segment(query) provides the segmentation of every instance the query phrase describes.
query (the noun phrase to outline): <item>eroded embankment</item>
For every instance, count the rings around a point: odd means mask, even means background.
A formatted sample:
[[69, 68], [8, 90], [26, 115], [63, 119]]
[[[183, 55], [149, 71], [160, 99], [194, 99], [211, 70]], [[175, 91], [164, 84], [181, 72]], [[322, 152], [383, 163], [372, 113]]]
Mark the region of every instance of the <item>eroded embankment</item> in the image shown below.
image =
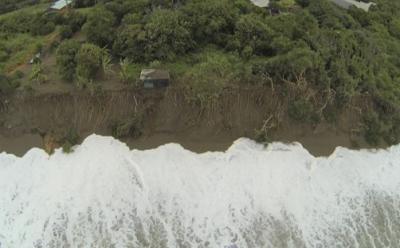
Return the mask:
[[73, 130], [82, 138], [93, 133], [105, 135], [118, 135], [132, 147], [141, 149], [152, 148], [165, 143], [177, 142], [194, 151], [223, 150], [230, 146], [239, 137], [254, 137], [256, 130], [264, 129], [272, 140], [288, 142], [299, 141], [314, 154], [321, 155], [329, 154], [337, 146], [350, 146], [356, 142], [362, 146], [366, 146], [357, 136], [359, 121], [357, 111], [350, 107], [339, 115], [335, 124], [328, 124], [323, 121], [319, 125], [304, 124], [293, 122], [286, 115], [287, 104], [283, 98], [267, 89], [263, 88], [239, 89], [228, 89], [214, 102], [202, 107], [188, 103], [182, 90], [178, 88], [170, 88], [166, 90], [144, 91], [131, 90], [115, 91], [108, 91], [96, 94], [85, 92], [33, 95], [19, 93], [1, 98], [0, 113], [0, 151], [22, 154], [34, 146], [43, 147], [43, 139], [52, 146], [59, 144], [68, 131]]

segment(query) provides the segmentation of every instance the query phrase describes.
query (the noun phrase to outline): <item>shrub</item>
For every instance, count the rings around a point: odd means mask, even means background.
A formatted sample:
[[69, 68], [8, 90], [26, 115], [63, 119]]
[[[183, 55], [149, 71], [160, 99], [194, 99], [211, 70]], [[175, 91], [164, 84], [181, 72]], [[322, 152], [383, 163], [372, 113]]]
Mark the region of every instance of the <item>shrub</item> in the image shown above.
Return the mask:
[[81, 28], [86, 21], [86, 17], [78, 12], [76, 11], [68, 11], [65, 17], [66, 19], [66, 25], [67, 25], [71, 28], [72, 32], [73, 33], [74, 33], [81, 29]]
[[43, 65], [40, 63], [37, 63], [33, 64], [30, 76], [29, 78], [34, 82], [39, 83], [44, 83], [47, 81], [47, 77], [45, 74]]
[[63, 143], [62, 148], [63, 153], [67, 153], [68, 154], [73, 152], [73, 147], [72, 149], [73, 145], [68, 141], [67, 141]]
[[229, 34], [233, 33], [237, 15], [237, 9], [232, 3], [235, 1], [227, 0], [222, 0], [218, 1], [212, 0], [204, 0], [202, 1], [189, 1], [184, 7], [182, 12], [188, 17], [187, 20], [193, 32], [196, 41], [203, 43], [212, 43], [222, 45], [224, 46], [227, 42]]
[[39, 44], [38, 42], [35, 46], [35, 53], [41, 53], [43, 48], [43, 44], [39, 42]]
[[53, 23], [56, 25], [61, 25], [65, 23], [66, 22], [66, 18], [64, 17], [62, 13], [50, 13], [47, 15], [48, 21], [54, 22]]
[[11, 91], [13, 89], [11, 81], [7, 76], [3, 75], [0, 74], [0, 93], [7, 93]]
[[125, 59], [120, 61], [120, 67], [121, 67], [119, 75], [120, 77], [121, 82], [129, 84], [134, 84], [136, 87], [137, 85], [140, 72], [140, 66], [137, 64], [132, 63], [127, 59]]
[[216, 100], [221, 94], [224, 88], [228, 83], [232, 83], [233, 81], [238, 79], [236, 70], [235, 69], [235, 64], [234, 57], [211, 50], [212, 51], [206, 51], [198, 58], [200, 62], [194, 65], [187, 71], [183, 74], [183, 82], [185, 85], [186, 93], [186, 97], [188, 101], [201, 105], [203, 107], [207, 104]]
[[7, 54], [5, 51], [0, 51], [0, 63], [2, 62], [6, 62], [9, 58], [8, 52]]
[[0, 20], [0, 33], [8, 34], [23, 33], [29, 32], [31, 28], [32, 20], [35, 20], [36, 15], [28, 11], [21, 11], [11, 15], [4, 19]]
[[68, 40], [63, 42], [62, 42], [57, 50], [56, 58], [57, 62], [58, 69], [63, 79], [71, 81], [74, 79], [77, 65], [76, 56], [80, 48], [80, 43], [76, 41], [72, 40]]
[[49, 48], [49, 52], [53, 53], [55, 51], [57, 51], [55, 50], [59, 47], [60, 43], [58, 40], [54, 40], [50, 43]]
[[0, 46], [0, 62], [4, 62], [8, 60], [9, 58], [9, 52], [5, 50], [6, 49]]
[[74, 145], [78, 144], [78, 143], [80, 139], [78, 132], [74, 128], [70, 128], [66, 133], [66, 134], [62, 140], [61, 141], [63, 145], [62, 146], [62, 151], [65, 153], [69, 153], [73, 152], [73, 149], [72, 149]]
[[72, 28], [69, 26], [65, 25], [60, 28], [60, 33], [61, 39], [68, 39], [72, 37], [73, 33]]
[[391, 117], [386, 125], [386, 129], [384, 135], [383, 133], [383, 138], [387, 144], [391, 145], [395, 145], [399, 143], [400, 139], [400, 113], [397, 113], [392, 116]]
[[94, 5], [95, 5], [96, 1], [97, 0], [77, 0], [73, 1], [73, 4], [74, 8], [79, 8], [90, 7]]
[[77, 67], [76, 70], [77, 76], [85, 80], [90, 80], [94, 79], [100, 70], [102, 65], [103, 50], [99, 47], [93, 44], [86, 43], [81, 46], [76, 56]]
[[142, 133], [143, 123], [142, 116], [140, 115], [135, 115], [135, 116], [131, 118], [124, 122], [117, 122], [111, 126], [111, 129], [113, 137], [117, 138], [121, 138], [130, 137], [135, 138], [139, 137]]
[[12, 76], [13, 76], [14, 79], [22, 79], [24, 76], [25, 75], [24, 72], [23, 72], [19, 70], [18, 70], [14, 72]]
[[112, 68], [111, 56], [110, 55], [108, 51], [104, 49], [103, 52], [101, 62], [103, 74], [107, 77], [111, 76], [114, 72]]
[[32, 35], [46, 35], [54, 31], [55, 27], [55, 25], [51, 20], [50, 22], [48, 17], [41, 14], [37, 14], [30, 23], [30, 31]]
[[373, 145], [378, 145], [380, 142], [382, 134], [381, 129], [381, 122], [380, 122], [378, 114], [375, 112], [371, 111], [366, 114], [363, 119], [364, 127], [364, 137], [367, 143]]
[[288, 109], [288, 114], [291, 119], [298, 121], [302, 121], [307, 122], [312, 120], [313, 114], [313, 104], [309, 101], [305, 99], [297, 99], [289, 104]]
[[265, 145], [271, 142], [271, 139], [268, 134], [265, 130], [257, 129], [254, 132], [253, 139], [257, 142]]
[[263, 18], [258, 15], [252, 14], [244, 15], [236, 22], [235, 29], [234, 39], [239, 46], [238, 48], [240, 49], [242, 54], [245, 58], [249, 58], [253, 54], [263, 55], [268, 55], [274, 33], [268, 26]]

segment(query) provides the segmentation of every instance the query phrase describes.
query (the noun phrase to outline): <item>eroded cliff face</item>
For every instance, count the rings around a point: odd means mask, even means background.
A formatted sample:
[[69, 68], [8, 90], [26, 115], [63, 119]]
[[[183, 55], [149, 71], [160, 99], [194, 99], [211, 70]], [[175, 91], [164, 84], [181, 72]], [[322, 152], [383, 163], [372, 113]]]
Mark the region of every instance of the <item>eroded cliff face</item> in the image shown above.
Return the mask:
[[[105, 130], [107, 125], [111, 120], [128, 115], [135, 111], [136, 104], [133, 98], [138, 96], [129, 92], [111, 92], [98, 95], [92, 95], [84, 93], [70, 94], [72, 93], [43, 95], [36, 96], [30, 95], [17, 95], [10, 97], [3, 108], [2, 115], [3, 128], [14, 134], [30, 132], [33, 130], [37, 130], [41, 132], [60, 132], [65, 129], [70, 128], [74, 128], [81, 132], [92, 132]], [[136, 100], [141, 101], [142, 99]]]
[[273, 99], [269, 93], [255, 90], [227, 91], [216, 101], [206, 106], [201, 107], [186, 100], [183, 92], [177, 89], [170, 89], [166, 91], [111, 91], [93, 95], [87, 93], [39, 95], [19, 95], [9, 96], [4, 99], [1, 114], [2, 134], [15, 135], [36, 131], [44, 133], [49, 132], [60, 133], [69, 128], [74, 128], [80, 133], [95, 133], [110, 134], [110, 127], [115, 123], [122, 123], [137, 115], [141, 115], [143, 119], [143, 133], [148, 134], [154, 132], [178, 133], [193, 128], [199, 128], [211, 134], [229, 130], [234, 132], [251, 131], [262, 124], [262, 120], [269, 114], [276, 112], [278, 103], [277, 99]]
[[[39, 136], [43, 138], [50, 135], [56, 140], [61, 140], [71, 128], [82, 138], [93, 133], [105, 135], [115, 135], [115, 127], [126, 127], [134, 118], [140, 120], [135, 125], [136, 131], [134, 136], [131, 132], [125, 132], [121, 134], [121, 138], [133, 147], [142, 148], [149, 148], [171, 142], [178, 142], [190, 149], [195, 151], [222, 150], [231, 145], [234, 140], [241, 137], [255, 137], [257, 131], [267, 132], [269, 137], [273, 140], [284, 141], [300, 141], [313, 152], [313, 145], [317, 149], [316, 153], [327, 153], [337, 145], [350, 146], [352, 137], [359, 124], [357, 111], [351, 109], [343, 111], [335, 124], [322, 123], [317, 125], [295, 123], [288, 118], [286, 113], [287, 105], [284, 98], [264, 88], [236, 89], [228, 89], [216, 100], [204, 106], [188, 102], [183, 91], [178, 88], [169, 88], [165, 90], [138, 91], [134, 90], [110, 91], [94, 94], [84, 92], [34, 95], [19, 93], [1, 98], [0, 133], [0, 148], [7, 151], [21, 153], [33, 146], [43, 146], [43, 144], [36, 144]], [[9, 144], [21, 139], [18, 151]], [[32, 145], [28, 140], [37, 139]], [[22, 136], [29, 137], [24, 142]], [[326, 146], [321, 148], [322, 142]]]

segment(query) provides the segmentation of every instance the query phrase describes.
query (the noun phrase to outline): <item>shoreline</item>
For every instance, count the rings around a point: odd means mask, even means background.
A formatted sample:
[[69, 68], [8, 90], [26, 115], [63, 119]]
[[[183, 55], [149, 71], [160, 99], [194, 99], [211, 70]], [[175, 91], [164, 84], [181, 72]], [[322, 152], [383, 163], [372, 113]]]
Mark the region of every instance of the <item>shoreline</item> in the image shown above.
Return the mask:
[[[202, 108], [188, 103], [181, 88], [170, 88], [165, 91], [136, 91], [132, 90], [106, 91], [98, 95], [92, 95], [86, 92], [33, 95], [16, 94], [4, 98], [3, 107], [0, 111], [0, 152], [5, 152], [21, 156], [34, 147], [45, 148], [43, 136], [50, 135], [56, 142], [62, 140], [71, 129], [77, 133], [81, 141], [91, 134], [97, 134], [105, 136], [113, 136], [113, 127], [128, 125], [141, 134], [136, 138], [120, 138], [132, 149], [147, 150], [169, 143], [178, 143], [188, 150], [198, 153], [210, 151], [226, 151], [239, 137], [255, 138], [258, 130], [271, 120], [267, 136], [269, 141], [288, 143], [298, 142], [314, 156], [328, 156], [339, 146], [352, 149], [365, 148], [376, 148], [367, 144], [361, 136], [359, 111], [353, 110], [363, 105], [363, 100], [356, 100], [337, 116], [336, 122], [330, 123], [323, 120], [318, 124], [302, 123], [291, 120], [287, 115], [287, 101], [269, 89], [262, 88], [236, 89], [226, 89], [217, 102], [207, 108]], [[136, 118], [140, 119], [139, 123], [135, 122]]]
[[[241, 138], [249, 138], [247, 137], [236, 137], [228, 133], [205, 137], [194, 134], [179, 134], [157, 133], [150, 135], [145, 135], [135, 139], [129, 138], [121, 139], [115, 138], [128, 145], [129, 149], [146, 150], [154, 149], [160, 146], [171, 143], [179, 144], [186, 149], [196, 153], [215, 152], [225, 152], [237, 140]], [[331, 131], [315, 132], [307, 132], [300, 135], [295, 135], [283, 130], [274, 135], [275, 139], [271, 139], [271, 143], [278, 142], [288, 144], [298, 142], [311, 154], [316, 157], [326, 157], [331, 155], [337, 147], [342, 147], [353, 150], [368, 149], [384, 149], [387, 147], [381, 146], [373, 147], [369, 145], [362, 140], [357, 140], [357, 146], [354, 146], [354, 142], [344, 133]], [[34, 148], [44, 149], [44, 142], [42, 137], [37, 134], [25, 134], [17, 136], [7, 137], [0, 134], [0, 153], [6, 153], [15, 155], [20, 157], [24, 155], [30, 150]], [[87, 137], [93, 133], [88, 133], [83, 136], [82, 141]], [[105, 136], [112, 136], [109, 134], [98, 134]]]

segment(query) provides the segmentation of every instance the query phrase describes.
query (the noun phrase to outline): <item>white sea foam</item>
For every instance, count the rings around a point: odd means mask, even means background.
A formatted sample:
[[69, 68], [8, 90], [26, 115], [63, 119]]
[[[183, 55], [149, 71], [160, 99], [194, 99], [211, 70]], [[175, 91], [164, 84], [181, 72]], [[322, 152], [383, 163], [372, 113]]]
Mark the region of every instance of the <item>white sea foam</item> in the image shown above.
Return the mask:
[[219, 152], [195, 154], [175, 144], [165, 145], [153, 150], [141, 151], [136, 150], [130, 151], [126, 145], [112, 138], [91, 135], [71, 155], [57, 151], [51, 156], [38, 149], [33, 149], [22, 158], [0, 153], [0, 248], [61, 247], [236, 247], [330, 247], [397, 247], [400, 234], [400, 145], [384, 151], [355, 151], [339, 148], [329, 158], [314, 158], [300, 144], [288, 145], [276, 143], [266, 148], [246, 139], [240, 139], [225, 153]]

